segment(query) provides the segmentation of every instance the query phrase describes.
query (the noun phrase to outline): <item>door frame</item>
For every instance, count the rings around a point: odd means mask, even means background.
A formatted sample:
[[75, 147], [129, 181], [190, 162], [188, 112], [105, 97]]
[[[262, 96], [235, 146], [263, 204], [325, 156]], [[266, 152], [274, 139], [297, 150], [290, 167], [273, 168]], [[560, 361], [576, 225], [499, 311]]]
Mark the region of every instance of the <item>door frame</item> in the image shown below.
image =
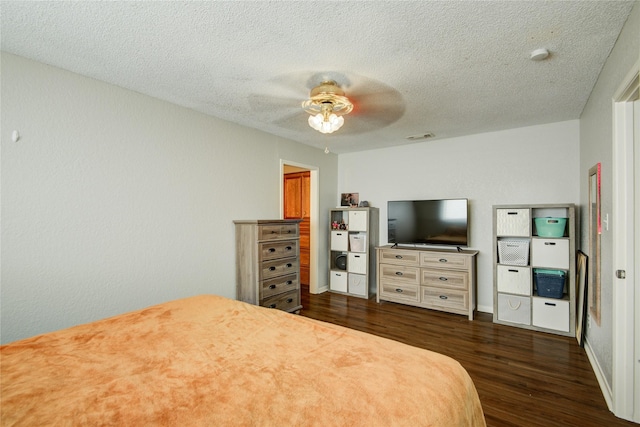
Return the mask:
[[320, 293], [319, 288], [319, 273], [318, 269], [319, 261], [318, 243], [319, 231], [319, 168], [316, 166], [303, 164], [298, 162], [280, 159], [280, 218], [284, 218], [284, 171], [285, 165], [293, 166], [299, 168], [310, 171], [310, 190], [309, 194], [310, 200], [310, 245], [309, 274], [309, 292], [313, 294]]
[[[634, 252], [640, 252], [640, 226], [637, 195], [640, 189], [634, 189], [634, 170], [638, 170], [638, 156], [634, 154], [634, 137], [637, 148], [639, 135], [634, 135], [634, 127], [638, 129], [637, 122], [634, 126], [634, 101], [638, 99], [640, 68], [639, 60], [623, 81], [613, 98], [613, 204], [615, 225], [613, 236], [613, 269], [612, 273], [613, 289], [613, 304], [612, 311], [613, 321], [612, 412], [618, 417], [640, 423], [640, 376], [638, 372], [640, 368], [636, 363], [638, 340], [640, 332], [635, 324], [635, 314], [640, 312], [640, 292], [634, 292], [635, 284], [640, 282], [640, 269], [634, 268], [635, 260], [640, 254]], [[621, 279], [616, 276], [616, 270], [624, 270], [627, 278]]]

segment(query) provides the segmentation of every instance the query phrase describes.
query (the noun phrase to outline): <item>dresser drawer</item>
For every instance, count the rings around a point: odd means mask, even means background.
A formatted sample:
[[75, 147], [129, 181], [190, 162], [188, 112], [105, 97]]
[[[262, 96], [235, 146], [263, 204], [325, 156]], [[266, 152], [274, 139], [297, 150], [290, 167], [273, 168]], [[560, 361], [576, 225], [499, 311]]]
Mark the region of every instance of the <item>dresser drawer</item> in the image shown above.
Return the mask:
[[410, 284], [419, 285], [420, 281], [420, 269], [416, 267], [411, 267], [398, 265], [384, 264], [380, 264], [379, 269], [380, 279], [385, 281], [385, 279], [404, 284]]
[[280, 293], [291, 291], [299, 288], [299, 279], [297, 274], [293, 274], [286, 276], [277, 278], [264, 281], [261, 284], [261, 298], [264, 299]]
[[295, 257], [298, 253], [298, 240], [291, 240], [289, 241], [283, 241], [265, 242], [259, 244], [260, 256], [259, 261], [264, 261], [288, 257]]
[[421, 284], [431, 286], [442, 288], [468, 290], [469, 284], [469, 274], [465, 271], [455, 271], [431, 269], [422, 269], [422, 277]]
[[441, 268], [467, 270], [471, 266], [471, 258], [463, 255], [431, 252], [420, 252], [420, 265], [423, 267]]
[[299, 290], [294, 290], [289, 292], [281, 294], [276, 295], [272, 297], [263, 299], [260, 305], [269, 308], [273, 308], [282, 310], [289, 311], [300, 305], [299, 302]]
[[427, 286], [421, 286], [421, 301], [427, 308], [436, 308], [451, 312], [466, 313], [469, 309], [469, 293], [465, 291]]
[[271, 225], [262, 225], [258, 226], [258, 235], [259, 240], [269, 240], [285, 238], [295, 238], [299, 237], [298, 230], [299, 229], [297, 224], [275, 224]]
[[263, 262], [260, 266], [260, 280], [264, 280], [280, 276], [299, 272], [299, 262], [298, 258], [286, 258], [288, 259], [283, 259], [272, 261]]
[[380, 285], [380, 298], [398, 301], [416, 302], [420, 302], [419, 285], [413, 285], [395, 282], [388, 282], [382, 281]]
[[380, 251], [379, 260], [380, 263], [385, 263], [399, 265], [404, 265], [419, 266], [419, 252], [413, 251], [402, 250], [392, 249], [389, 249]]

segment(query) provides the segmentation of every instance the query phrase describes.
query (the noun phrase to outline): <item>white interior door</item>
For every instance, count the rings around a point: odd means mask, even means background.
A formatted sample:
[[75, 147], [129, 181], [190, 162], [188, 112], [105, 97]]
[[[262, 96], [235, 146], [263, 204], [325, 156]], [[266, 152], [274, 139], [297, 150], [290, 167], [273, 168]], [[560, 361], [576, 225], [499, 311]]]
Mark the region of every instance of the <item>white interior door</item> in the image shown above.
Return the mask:
[[640, 423], [640, 325], [640, 292], [637, 288], [640, 283], [640, 171], [640, 100], [635, 100], [634, 103], [634, 158], [635, 184], [635, 213], [634, 217], [635, 241], [635, 259], [634, 263], [635, 269], [635, 277], [634, 281], [636, 290], [635, 295], [635, 319], [630, 319], [635, 326], [635, 347], [633, 363], [635, 367], [634, 384], [634, 411], [633, 421]]
[[640, 283], [640, 255], [640, 182], [638, 171], [640, 167], [639, 128], [639, 74], [640, 64], [639, 62], [614, 98], [614, 145], [613, 149], [614, 171], [614, 201], [615, 219], [613, 253], [614, 266], [613, 311], [613, 361], [612, 410], [615, 416], [640, 423], [640, 326], [637, 326], [640, 313], [640, 290], [636, 292], [636, 285]]

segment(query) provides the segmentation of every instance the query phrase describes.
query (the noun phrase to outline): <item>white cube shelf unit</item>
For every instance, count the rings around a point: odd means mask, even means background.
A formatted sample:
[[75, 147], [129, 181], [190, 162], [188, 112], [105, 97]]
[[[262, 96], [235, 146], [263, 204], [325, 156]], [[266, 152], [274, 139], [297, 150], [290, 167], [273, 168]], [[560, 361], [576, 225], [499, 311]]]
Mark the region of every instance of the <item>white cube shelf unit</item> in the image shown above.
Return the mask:
[[[493, 319], [495, 323], [568, 336], [575, 336], [576, 291], [575, 272], [576, 209], [574, 204], [538, 204], [534, 205], [493, 205], [494, 279], [494, 310]], [[556, 274], [565, 276], [563, 291], [550, 298], [546, 289], [540, 296], [536, 282], [536, 273], [539, 269], [541, 274]], [[566, 222], [563, 234], [548, 238], [546, 233], [538, 232], [536, 225], [536, 218], [565, 218]], [[561, 286], [557, 281], [553, 284], [559, 293]]]
[[330, 221], [331, 225], [329, 251], [329, 291], [341, 293], [368, 299], [375, 295], [376, 286], [375, 247], [378, 243], [379, 216], [378, 208], [345, 208], [330, 209]]

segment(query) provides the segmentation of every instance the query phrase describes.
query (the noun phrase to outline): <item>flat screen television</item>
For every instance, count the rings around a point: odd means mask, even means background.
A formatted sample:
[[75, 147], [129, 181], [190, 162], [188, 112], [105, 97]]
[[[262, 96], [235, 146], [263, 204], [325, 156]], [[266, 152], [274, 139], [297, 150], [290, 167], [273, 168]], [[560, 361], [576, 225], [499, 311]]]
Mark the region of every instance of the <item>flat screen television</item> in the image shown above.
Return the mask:
[[433, 200], [388, 201], [388, 242], [399, 245], [437, 245], [468, 246], [469, 240], [468, 199], [441, 199]]

